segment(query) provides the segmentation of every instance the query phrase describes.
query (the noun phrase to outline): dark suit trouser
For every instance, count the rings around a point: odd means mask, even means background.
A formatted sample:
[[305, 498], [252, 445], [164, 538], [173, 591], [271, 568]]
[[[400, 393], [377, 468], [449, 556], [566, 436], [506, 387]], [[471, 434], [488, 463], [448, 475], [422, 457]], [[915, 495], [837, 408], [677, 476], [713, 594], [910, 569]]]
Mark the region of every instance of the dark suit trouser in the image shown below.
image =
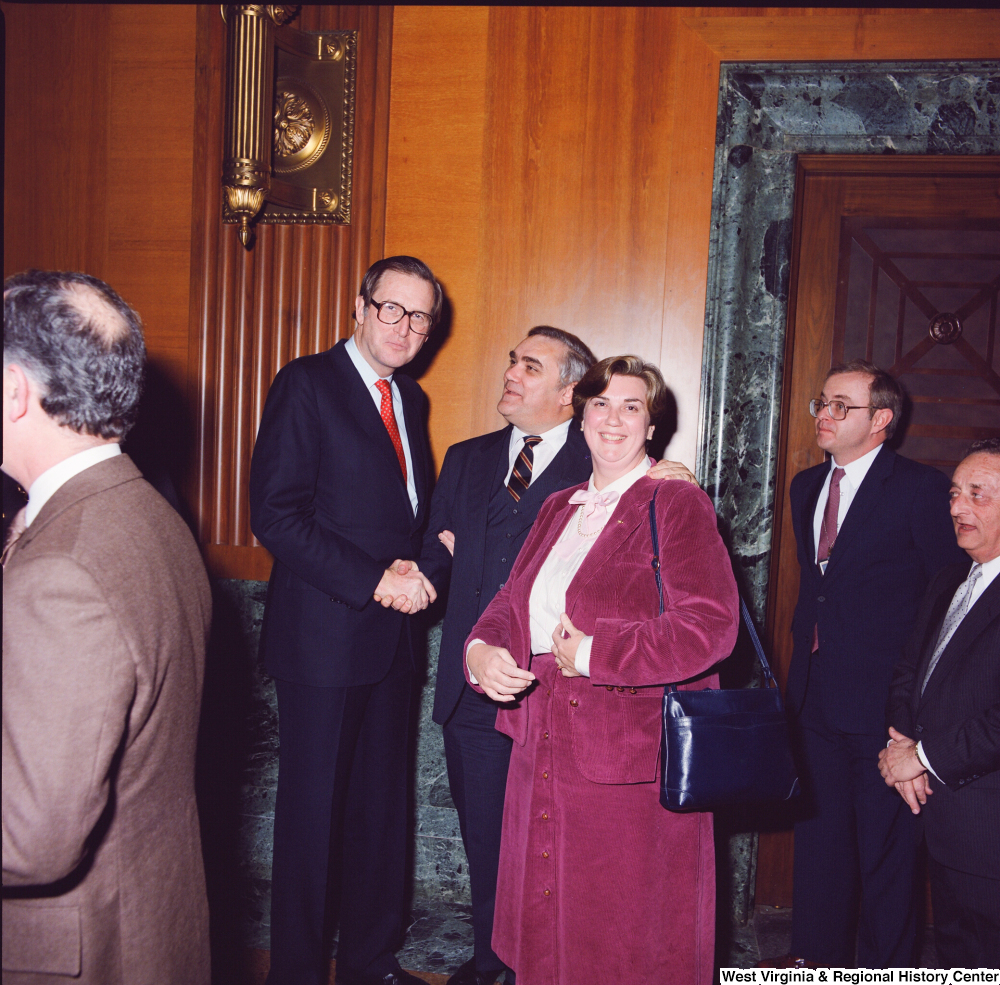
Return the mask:
[[497, 705], [466, 685], [455, 711], [444, 726], [444, 740], [450, 790], [459, 815], [460, 827], [469, 865], [476, 968], [483, 974], [498, 973], [504, 966], [491, 947], [506, 781], [512, 743], [509, 737], [495, 730]]
[[939, 969], [952, 967], [1000, 969], [1000, 880], [958, 871], [942, 865], [931, 856], [929, 863], [937, 963]]
[[313, 687], [276, 680], [279, 717], [279, 772], [275, 814], [271, 912], [271, 941], [269, 985], [326, 985], [329, 976], [326, 902], [329, 871], [340, 868], [340, 904], [338, 969], [381, 976], [400, 968], [393, 953], [402, 939], [407, 823], [407, 748], [413, 671], [406, 628], [388, 675], [377, 684], [352, 687]]
[[857, 926], [857, 965], [864, 968], [913, 967], [916, 937], [916, 852], [920, 835], [918, 821], [895, 790], [886, 785], [878, 769], [878, 754], [888, 739], [883, 735], [851, 735], [826, 726], [821, 712], [808, 697], [800, 714], [800, 739], [807, 795], [802, 806], [806, 816], [795, 824], [792, 953], [797, 956], [836, 967], [850, 967], [855, 965], [855, 930]]

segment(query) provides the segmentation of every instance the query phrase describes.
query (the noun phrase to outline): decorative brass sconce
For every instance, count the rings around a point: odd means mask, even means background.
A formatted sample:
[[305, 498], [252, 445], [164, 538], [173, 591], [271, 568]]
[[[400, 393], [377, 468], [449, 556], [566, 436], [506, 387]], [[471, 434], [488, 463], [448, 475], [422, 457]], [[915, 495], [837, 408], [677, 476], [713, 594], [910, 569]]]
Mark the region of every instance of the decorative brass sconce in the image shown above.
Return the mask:
[[291, 6], [231, 5], [222, 9], [228, 27], [227, 48], [228, 59], [223, 216], [225, 222], [240, 223], [239, 235], [244, 247], [250, 247], [251, 223], [350, 223], [356, 51], [356, 31], [305, 32], [286, 26], [299, 9]]

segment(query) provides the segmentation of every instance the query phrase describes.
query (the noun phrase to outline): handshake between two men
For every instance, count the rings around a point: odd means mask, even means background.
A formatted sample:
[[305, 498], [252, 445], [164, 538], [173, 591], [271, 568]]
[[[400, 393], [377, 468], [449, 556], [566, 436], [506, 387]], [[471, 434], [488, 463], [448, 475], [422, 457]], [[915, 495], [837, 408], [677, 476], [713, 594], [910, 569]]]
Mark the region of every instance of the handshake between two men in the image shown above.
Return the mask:
[[[432, 584], [420, 571], [415, 561], [409, 560], [397, 559], [384, 573], [373, 595], [375, 601], [387, 608], [392, 606], [395, 610], [410, 614], [414, 614], [424, 609], [436, 600], [437, 594]], [[438, 539], [454, 554], [455, 537], [451, 531], [445, 530], [438, 535]]]

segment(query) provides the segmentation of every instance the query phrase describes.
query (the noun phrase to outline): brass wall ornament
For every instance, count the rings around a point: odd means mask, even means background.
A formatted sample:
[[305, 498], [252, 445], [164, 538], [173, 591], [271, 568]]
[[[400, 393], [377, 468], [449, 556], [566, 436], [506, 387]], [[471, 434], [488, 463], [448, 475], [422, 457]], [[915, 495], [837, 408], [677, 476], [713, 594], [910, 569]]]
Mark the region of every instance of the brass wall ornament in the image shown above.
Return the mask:
[[269, 129], [269, 115], [264, 110], [272, 104], [274, 76], [274, 28], [293, 17], [298, 7], [256, 5], [230, 5], [222, 7], [222, 15], [227, 24], [227, 81], [225, 139], [222, 178], [224, 193], [223, 200], [227, 221], [238, 222], [240, 240], [246, 248], [250, 241], [250, 223], [262, 208], [270, 182], [271, 144]]
[[350, 223], [357, 34], [353, 31], [303, 32], [287, 25], [299, 9], [291, 6], [232, 5], [222, 9], [228, 26], [229, 73], [227, 79], [226, 154], [223, 166], [223, 221], [240, 224], [240, 241], [249, 249], [252, 223]]
[[329, 142], [331, 133], [331, 121], [330, 114], [321, 96], [307, 85], [283, 78], [277, 85], [275, 99], [273, 142], [273, 169], [278, 174], [290, 173], [304, 169], [315, 163], [325, 150]]
[[951, 344], [958, 340], [962, 334], [963, 328], [959, 316], [953, 313], [940, 312], [930, 321], [928, 332], [930, 336], [936, 343], [946, 345]]

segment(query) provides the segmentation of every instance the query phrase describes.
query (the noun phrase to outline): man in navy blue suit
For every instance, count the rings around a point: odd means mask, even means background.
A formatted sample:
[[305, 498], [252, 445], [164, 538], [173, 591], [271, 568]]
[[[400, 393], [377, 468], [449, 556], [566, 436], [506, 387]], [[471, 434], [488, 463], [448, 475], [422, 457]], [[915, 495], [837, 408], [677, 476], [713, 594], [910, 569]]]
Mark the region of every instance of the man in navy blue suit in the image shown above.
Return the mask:
[[885, 711], [892, 671], [917, 616], [925, 588], [940, 568], [960, 559], [948, 512], [948, 479], [939, 471], [895, 454], [887, 444], [901, 415], [902, 392], [896, 380], [870, 363], [859, 360], [830, 370], [819, 398], [811, 402], [818, 444], [831, 459], [796, 475], [791, 486], [791, 505], [801, 573], [799, 596], [793, 620], [794, 651], [787, 684], [787, 703], [797, 722], [806, 785], [805, 815], [795, 826], [792, 955], [784, 962], [844, 967], [910, 967], [914, 961], [916, 820], [901, 799], [885, 785], [873, 765], [885, 741]]
[[252, 459], [250, 482], [251, 527], [274, 557], [260, 642], [266, 668], [276, 683], [279, 719], [279, 770], [274, 833], [269, 984], [326, 985], [329, 971], [326, 903], [328, 872], [339, 870], [342, 882], [336, 981], [345, 985], [414, 985], [420, 980], [401, 970], [394, 953], [403, 935], [409, 715], [414, 670], [407, 613], [424, 608], [437, 593], [420, 572], [398, 573], [398, 560], [418, 556], [433, 483], [433, 468], [426, 431], [427, 399], [415, 381], [395, 372], [412, 360], [424, 343], [441, 308], [442, 291], [428, 267], [416, 258], [401, 256], [378, 261], [366, 273], [356, 303], [354, 336], [327, 351], [292, 361], [277, 374], [267, 397]]
[[[491, 941], [504, 798], [511, 740], [494, 729], [497, 705], [466, 685], [463, 667], [464, 643], [476, 621], [505, 581], [542, 503], [552, 493], [587, 480], [592, 470], [590, 454], [579, 427], [573, 423], [572, 389], [595, 360], [588, 347], [573, 334], [547, 326], [536, 326], [511, 352], [497, 409], [509, 424], [501, 430], [453, 445], [446, 454], [434, 496], [419, 567], [439, 590], [450, 584], [439, 657], [433, 718], [443, 726], [450, 790], [458, 812], [469, 865], [473, 912], [474, 956], [451, 977], [449, 985], [491, 985], [505, 967], [492, 950]], [[657, 477], [695, 479], [684, 466], [661, 461], [650, 473]]]

